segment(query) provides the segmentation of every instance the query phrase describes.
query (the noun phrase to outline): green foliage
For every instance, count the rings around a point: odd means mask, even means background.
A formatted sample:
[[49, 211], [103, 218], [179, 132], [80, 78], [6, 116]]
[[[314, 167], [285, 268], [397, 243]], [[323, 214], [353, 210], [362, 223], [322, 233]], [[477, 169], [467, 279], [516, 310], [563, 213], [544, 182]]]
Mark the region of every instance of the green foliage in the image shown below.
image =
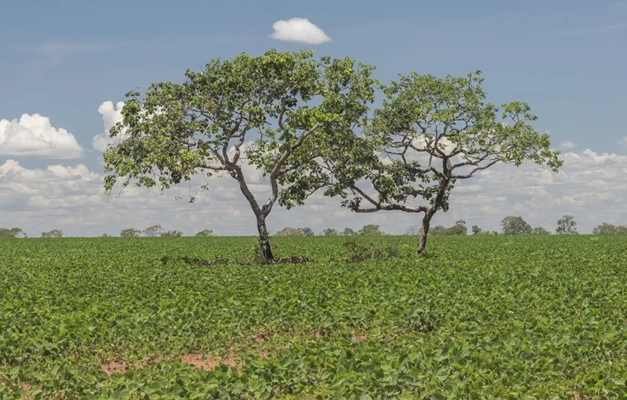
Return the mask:
[[141, 231], [133, 228], [126, 228], [121, 231], [120, 234], [121, 237], [138, 237], [141, 235]]
[[161, 232], [160, 235], [162, 237], [179, 237], [183, 236], [183, 232], [178, 230], [169, 230], [171, 231]]
[[0, 238], [24, 238], [26, 237], [26, 233], [20, 228], [16, 227], [12, 228], [0, 228]]
[[380, 229], [379, 225], [371, 224], [367, 224], [369, 225], [364, 225], [358, 232], [359, 235], [372, 236], [384, 235], [385, 233]]
[[550, 233], [549, 231], [542, 227], [534, 227], [531, 233], [537, 235], [549, 235]]
[[41, 235], [42, 238], [58, 238], [63, 237], [63, 233], [61, 230], [55, 229], [48, 232], [42, 232]]
[[275, 233], [275, 236], [314, 236], [314, 232], [311, 228], [307, 227], [303, 228], [296, 228], [286, 227], [281, 229]]
[[[123, 119], [110, 130], [110, 137], [120, 139], [104, 153], [106, 175], [104, 185], [108, 194], [120, 179], [123, 188], [132, 183], [139, 186], [167, 189], [193, 179], [196, 174], [227, 176], [236, 180], [243, 196], [248, 202], [256, 217], [261, 249], [267, 262], [273, 261], [265, 220], [278, 199], [289, 208], [297, 204], [303, 204], [305, 198], [316, 190], [309, 184], [316, 171], [316, 159], [327, 152], [336, 140], [351, 134], [351, 130], [363, 120], [374, 97], [374, 80], [370, 78], [373, 67], [356, 63], [350, 59], [313, 58], [313, 51], [283, 52], [272, 50], [259, 57], [241, 54], [230, 60], [212, 59], [201, 72], [187, 71], [184, 83], [164, 82], [150, 85], [143, 95], [136, 91], [129, 92], [122, 113]], [[272, 190], [270, 196], [260, 203], [249, 188], [243, 167], [243, 160], [261, 172]], [[209, 189], [206, 183], [199, 190]], [[289, 189], [301, 194], [296, 197]], [[299, 189], [307, 187], [306, 193]]]
[[[437, 398], [476, 399], [625, 398], [627, 302], [627, 250], [622, 237], [577, 235], [527, 236], [487, 236], [432, 237], [433, 256], [415, 259], [411, 236], [354, 237], [362, 243], [398, 247], [398, 256], [347, 263], [342, 260], [350, 255], [340, 237], [275, 238], [277, 256], [303, 255], [317, 261], [311, 264], [273, 265], [262, 268], [233, 264], [204, 266], [181, 262], [182, 255], [215, 261], [219, 257], [240, 259], [243, 248], [255, 246], [256, 238], [172, 238], [165, 247], [160, 239], [139, 238], [131, 241], [118, 238], [0, 241], [0, 398], [128, 399], [357, 398]], [[226, 364], [207, 371], [181, 361], [192, 355], [210, 355]], [[108, 376], [100, 367], [117, 365], [129, 368]]]
[[473, 225], [471, 229], [473, 235], [477, 235], [482, 233], [483, 232], [481, 228], [477, 225]]
[[572, 215], [565, 215], [560, 218], [557, 222], [556, 234], [577, 234], [577, 223]]
[[323, 230], [322, 233], [323, 236], [338, 236], [338, 233], [336, 229], [331, 228], [327, 228]]
[[214, 234], [213, 230], [209, 229], [205, 229], [195, 234], [196, 237], [207, 237], [214, 236]]
[[346, 227], [342, 232], [341, 234], [344, 236], [351, 236], [359, 234], [352, 229], [353, 228]]
[[531, 226], [520, 216], [508, 216], [501, 221], [502, 233], [507, 235], [522, 234], [531, 234], [532, 230]]
[[[447, 228], [441, 225], [436, 225], [429, 230], [432, 235], [467, 235], [467, 228], [464, 220], [459, 220], [454, 225]], [[479, 229], [479, 233], [481, 232]]]
[[158, 236], [162, 233], [163, 229], [161, 225], [157, 224], [149, 227], [144, 230], [144, 234], [149, 237], [154, 237]]
[[627, 226], [616, 226], [612, 224], [605, 222], [602, 223], [594, 228], [593, 229], [593, 234], [597, 235], [602, 234], [627, 234]]

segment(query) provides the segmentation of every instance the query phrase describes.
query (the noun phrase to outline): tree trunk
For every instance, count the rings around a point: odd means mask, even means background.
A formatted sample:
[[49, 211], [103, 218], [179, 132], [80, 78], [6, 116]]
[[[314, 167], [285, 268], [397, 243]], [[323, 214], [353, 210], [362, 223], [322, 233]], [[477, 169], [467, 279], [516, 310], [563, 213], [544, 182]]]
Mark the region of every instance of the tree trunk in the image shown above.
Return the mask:
[[257, 216], [257, 224], [259, 235], [259, 243], [261, 254], [263, 257], [265, 263], [268, 264], [275, 262], [270, 243], [269, 236], [267, 229], [265, 221], [265, 217]]
[[422, 254], [426, 247], [427, 242], [427, 238], [430, 226], [430, 222], [432, 218], [434, 213], [429, 211], [425, 213], [422, 221], [422, 225], [420, 231], [420, 237], [418, 241], [418, 254]]

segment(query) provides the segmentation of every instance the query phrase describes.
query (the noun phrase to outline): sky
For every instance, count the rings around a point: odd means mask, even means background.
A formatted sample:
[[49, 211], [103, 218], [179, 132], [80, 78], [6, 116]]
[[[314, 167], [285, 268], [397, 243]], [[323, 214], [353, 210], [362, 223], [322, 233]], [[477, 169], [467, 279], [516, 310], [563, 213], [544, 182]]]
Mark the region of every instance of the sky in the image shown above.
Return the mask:
[[[104, 195], [102, 150], [106, 147], [106, 132], [118, 120], [125, 92], [160, 81], [182, 82], [186, 69], [199, 70], [213, 58], [227, 59], [244, 52], [258, 56], [273, 48], [282, 51], [313, 49], [316, 56], [348, 57], [376, 66], [375, 77], [386, 81], [411, 72], [443, 76], [482, 70], [489, 101], [496, 104], [515, 100], [526, 101], [539, 118], [534, 125], [540, 132], [547, 132], [566, 163], [557, 175], [535, 165], [497, 166], [455, 187], [448, 213], [438, 213], [432, 223], [448, 226], [460, 219], [484, 229], [500, 230], [500, 220], [509, 215], [520, 215], [532, 225], [554, 231], [557, 219], [566, 214], [574, 215], [580, 232], [587, 233], [602, 222], [627, 225], [627, 129], [621, 118], [626, 107], [627, 1], [569, 0], [510, 2], [491, 0], [462, 0], [366, 2], [357, 0], [304, 2], [277, 0], [213, 2], [192, 0], [137, 2], [111, 0], [105, 3], [70, 0], [3, 0], [3, 19], [0, 34], [0, 227], [21, 227], [30, 237], [57, 228], [69, 236], [117, 235], [124, 227], [142, 229], [155, 224], [191, 235], [207, 227], [222, 235], [255, 235], [255, 217], [233, 181], [216, 179], [193, 205], [174, 197], [193, 189], [181, 188], [160, 194], [152, 190], [131, 189], [108, 196]], [[340, 230], [375, 223], [388, 233], [404, 234], [410, 226], [419, 224], [421, 216], [392, 211], [357, 215], [341, 208], [338, 200], [314, 196], [307, 205], [288, 210], [275, 207], [267, 222], [272, 233], [286, 226], [311, 228], [318, 233], [328, 226]], [[260, 181], [255, 193], [263, 201], [267, 188]]]

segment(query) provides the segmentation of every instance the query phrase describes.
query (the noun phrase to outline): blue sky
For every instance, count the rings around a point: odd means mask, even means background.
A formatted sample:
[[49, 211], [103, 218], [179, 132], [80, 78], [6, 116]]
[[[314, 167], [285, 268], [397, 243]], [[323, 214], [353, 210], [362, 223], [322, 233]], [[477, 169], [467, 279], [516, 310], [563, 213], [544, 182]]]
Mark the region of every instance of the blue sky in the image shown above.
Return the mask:
[[[121, 101], [128, 90], [166, 80], [180, 81], [187, 68], [198, 70], [213, 57], [229, 58], [241, 52], [260, 54], [269, 49], [288, 50], [313, 47], [317, 55], [349, 56], [359, 61], [375, 65], [377, 78], [391, 80], [399, 73], [418, 72], [442, 76], [448, 74], [460, 75], [475, 69], [482, 69], [489, 101], [497, 103], [514, 100], [527, 101], [539, 118], [536, 128], [549, 132], [555, 145], [568, 141], [576, 144], [569, 151], [615, 152], [627, 132], [621, 117], [625, 111], [627, 48], [627, 2], [595, 0], [505, 2], [493, 0], [467, 1], [462, 0], [365, 2], [361, 1], [209, 1], [90, 2], [73, 0], [24, 1], [2, 0], [3, 22], [0, 26], [0, 88], [0, 119], [12, 120], [24, 114], [38, 113], [49, 118], [53, 126], [67, 129], [87, 152], [79, 160], [61, 161], [62, 165], [84, 164], [91, 172], [102, 173], [98, 153], [91, 149], [92, 137], [103, 132], [103, 121], [97, 109], [105, 101]], [[275, 40], [269, 37], [274, 21], [306, 17], [333, 39], [329, 42], [314, 46]], [[0, 165], [8, 159], [15, 159], [24, 168], [44, 168], [52, 162], [43, 157], [0, 156]]]

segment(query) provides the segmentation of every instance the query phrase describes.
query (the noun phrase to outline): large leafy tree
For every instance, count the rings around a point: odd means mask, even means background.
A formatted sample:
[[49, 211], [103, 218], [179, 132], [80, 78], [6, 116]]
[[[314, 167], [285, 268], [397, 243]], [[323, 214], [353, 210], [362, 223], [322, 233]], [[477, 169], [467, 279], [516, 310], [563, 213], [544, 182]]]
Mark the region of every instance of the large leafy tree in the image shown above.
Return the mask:
[[[317, 185], [326, 186], [325, 195], [343, 197], [342, 205], [358, 213], [369, 213], [381, 211], [400, 211], [423, 214], [418, 247], [419, 254], [424, 251], [432, 217], [440, 210], [446, 212], [449, 208], [449, 195], [457, 181], [470, 178], [498, 163], [509, 163], [519, 166], [527, 160], [549, 167], [556, 172], [562, 164], [557, 152], [551, 151], [549, 135], [537, 133], [530, 123], [536, 119], [526, 103], [517, 101], [504, 104], [500, 107], [487, 102], [479, 70], [464, 77], [438, 77], [413, 73], [382, 87], [385, 97], [382, 106], [376, 110], [366, 129], [341, 142], [341, 150], [330, 152], [311, 174], [317, 180], [312, 180], [310, 190]], [[290, 196], [301, 201], [306, 197], [303, 190]], [[412, 204], [415, 199], [425, 201]]]
[[[267, 263], [273, 261], [266, 220], [279, 196], [282, 186], [302, 186], [303, 169], [323, 153], [333, 137], [349, 134], [364, 117], [374, 97], [374, 82], [370, 77], [373, 67], [358, 64], [348, 58], [331, 60], [328, 56], [316, 61], [311, 51], [279, 52], [272, 50], [261, 56], [240, 55], [230, 60], [213, 59], [202, 72], [187, 71], [184, 83], [163, 82], [151, 85], [142, 96], [136, 90], [127, 94], [128, 99], [122, 110], [123, 120], [110, 130], [110, 137], [119, 137], [120, 141], [105, 152], [106, 171], [112, 173], [105, 178], [105, 191], [110, 192], [120, 177], [124, 178], [122, 185], [126, 186], [131, 182], [146, 187], [159, 186], [162, 190], [189, 180], [198, 173], [207, 176], [215, 174], [230, 176], [237, 182], [256, 219], [261, 251]], [[249, 187], [251, 178], [242, 166], [244, 161], [261, 171], [270, 189], [270, 196], [259, 201]], [[208, 183], [199, 187], [207, 190]]]

